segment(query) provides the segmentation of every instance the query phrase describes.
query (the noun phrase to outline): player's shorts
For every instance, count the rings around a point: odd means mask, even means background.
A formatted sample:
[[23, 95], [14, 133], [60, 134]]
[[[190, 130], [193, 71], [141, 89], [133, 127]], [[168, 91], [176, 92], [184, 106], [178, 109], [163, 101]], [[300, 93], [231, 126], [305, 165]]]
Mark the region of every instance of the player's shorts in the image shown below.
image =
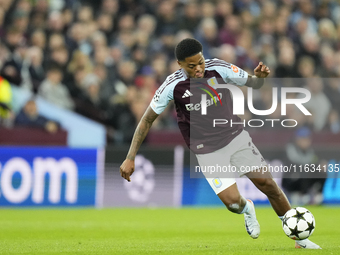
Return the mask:
[[219, 173], [214, 172], [214, 176], [202, 171], [213, 190], [217, 194], [226, 189], [235, 183], [236, 183], [236, 177], [240, 177], [252, 171], [257, 170], [266, 165], [266, 163], [260, 152], [252, 142], [252, 139], [247, 131], [243, 130], [239, 135], [232, 140], [229, 144], [222, 148], [211, 153], [203, 154], [196, 154], [198, 162], [201, 168], [212, 165], [215, 166], [226, 167], [223, 169], [229, 169], [227, 173], [223, 172]]

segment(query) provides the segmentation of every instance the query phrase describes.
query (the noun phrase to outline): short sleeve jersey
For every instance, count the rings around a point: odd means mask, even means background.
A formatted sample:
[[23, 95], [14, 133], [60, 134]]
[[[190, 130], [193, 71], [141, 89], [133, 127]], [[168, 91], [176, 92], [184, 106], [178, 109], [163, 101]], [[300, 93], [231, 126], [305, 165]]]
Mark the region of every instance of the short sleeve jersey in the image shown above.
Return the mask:
[[[191, 82], [194, 79], [189, 79], [182, 68], [167, 77], [163, 84], [157, 90], [150, 104], [155, 113], [161, 114], [167, 106], [170, 101], [174, 101], [176, 108], [178, 125], [182, 135], [188, 147], [196, 154], [204, 154], [213, 152], [227, 145], [240, 133], [243, 128], [243, 124], [238, 124], [230, 125], [230, 123], [241, 123], [241, 119], [237, 115], [233, 115], [233, 102], [231, 92], [227, 89], [217, 89], [219, 105], [212, 97], [207, 101], [207, 114], [202, 116], [200, 108], [201, 98], [193, 95], [201, 95], [204, 87], [200, 82], [196, 83]], [[204, 80], [210, 79], [219, 80], [237, 86], [242, 86], [246, 83], [248, 76], [247, 72], [231, 64], [219, 59], [207, 59], [205, 62]], [[213, 120], [222, 118], [228, 120], [226, 124], [213, 127]]]

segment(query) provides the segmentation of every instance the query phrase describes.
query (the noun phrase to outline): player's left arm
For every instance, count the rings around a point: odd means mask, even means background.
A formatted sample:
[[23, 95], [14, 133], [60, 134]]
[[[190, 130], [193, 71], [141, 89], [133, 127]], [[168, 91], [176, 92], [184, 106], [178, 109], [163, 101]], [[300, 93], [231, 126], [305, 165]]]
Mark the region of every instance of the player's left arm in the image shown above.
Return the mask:
[[247, 81], [245, 85], [249, 87], [251, 87], [255, 89], [258, 89], [262, 87], [264, 83], [264, 78], [265, 78], [270, 74], [270, 70], [267, 66], [262, 63], [264, 62], [259, 62], [258, 66], [254, 69], [254, 75], [248, 75], [248, 77]]

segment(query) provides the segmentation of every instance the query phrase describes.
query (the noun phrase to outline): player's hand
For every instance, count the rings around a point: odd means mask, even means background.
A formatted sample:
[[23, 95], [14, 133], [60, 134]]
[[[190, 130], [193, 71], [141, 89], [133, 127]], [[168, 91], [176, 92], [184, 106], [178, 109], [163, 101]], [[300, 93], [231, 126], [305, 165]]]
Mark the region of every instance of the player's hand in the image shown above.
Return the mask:
[[270, 73], [270, 72], [269, 68], [265, 65], [264, 66], [263, 62], [259, 62], [259, 65], [254, 69], [254, 73], [257, 78], [266, 78]]
[[133, 173], [134, 172], [135, 164], [134, 160], [129, 159], [125, 159], [121, 166], [120, 167], [120, 173], [123, 178], [130, 182], [130, 177]]

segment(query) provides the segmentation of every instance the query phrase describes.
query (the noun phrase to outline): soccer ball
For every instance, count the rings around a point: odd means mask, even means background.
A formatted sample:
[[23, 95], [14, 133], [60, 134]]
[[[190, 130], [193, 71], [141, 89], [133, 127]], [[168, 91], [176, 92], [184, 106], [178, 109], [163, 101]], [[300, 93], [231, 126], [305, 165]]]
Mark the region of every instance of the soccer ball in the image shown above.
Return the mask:
[[290, 238], [294, 240], [302, 240], [307, 238], [314, 232], [315, 226], [315, 220], [313, 214], [305, 208], [301, 207], [296, 207], [298, 208], [289, 209], [291, 210], [287, 211], [283, 217], [282, 224], [283, 229], [286, 235]]

